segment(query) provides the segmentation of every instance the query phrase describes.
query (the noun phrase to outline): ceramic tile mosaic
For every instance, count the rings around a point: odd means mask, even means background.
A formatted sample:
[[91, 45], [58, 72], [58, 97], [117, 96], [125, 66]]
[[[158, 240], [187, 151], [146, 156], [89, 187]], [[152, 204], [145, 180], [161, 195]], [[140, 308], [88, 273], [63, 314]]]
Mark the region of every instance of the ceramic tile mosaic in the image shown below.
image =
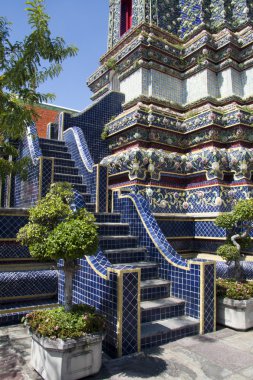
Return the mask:
[[90, 107], [80, 113], [73, 116], [69, 114], [64, 114], [64, 131], [72, 127], [79, 127], [83, 131], [84, 137], [88, 145], [89, 149], [90, 155], [95, 163], [99, 163], [102, 158], [109, 153], [107, 143], [101, 139], [102, 130], [104, 126], [112, 117], [116, 116], [122, 112], [122, 104], [124, 100], [124, 95], [116, 92], [111, 92], [98, 101], [93, 103]]
[[[104, 344], [105, 351], [115, 357], [172, 341], [181, 337], [212, 331], [215, 326], [214, 309], [214, 265], [203, 260], [184, 260], [179, 253], [214, 252], [225, 239], [227, 232], [215, 226], [214, 219], [218, 212], [229, 212], [238, 199], [253, 197], [252, 102], [252, 53], [253, 33], [250, 21], [253, 15], [253, 4], [247, 0], [232, 2], [221, 0], [129, 0], [128, 5], [133, 18], [127, 24], [120, 0], [110, 0], [108, 51], [101, 59], [101, 65], [88, 81], [91, 90], [93, 103], [85, 110], [76, 114], [60, 113], [57, 120], [52, 120], [48, 133], [58, 134], [59, 141], [38, 138], [34, 124], [30, 127], [24, 140], [20, 145], [20, 157], [29, 156], [32, 162], [26, 183], [18, 177], [8, 179], [3, 187], [0, 205], [22, 207], [30, 207], [47, 192], [52, 181], [67, 181], [73, 185], [76, 208], [84, 207], [96, 213], [99, 230], [100, 247], [96, 255], [78, 260], [80, 266], [73, 283], [74, 302], [94, 305], [108, 317], [108, 329]], [[56, 272], [34, 270], [17, 272], [0, 272], [0, 283], [4, 285], [2, 297], [19, 297], [19, 305], [24, 306], [26, 297], [55, 295]], [[15, 242], [15, 234], [25, 219], [17, 215], [0, 215], [0, 259], [17, 263], [29, 258], [29, 251]], [[17, 302], [13, 302], [10, 309], [0, 319], [4, 323], [16, 321], [23, 314], [18, 311]], [[126, 186], [125, 197], [113, 197], [114, 210], [119, 214], [107, 214], [113, 190]], [[150, 334], [145, 330], [152, 322], [178, 326]], [[227, 278], [232, 274], [234, 268], [218, 261], [217, 274]], [[253, 278], [253, 263], [243, 262], [246, 278]], [[61, 272], [59, 279], [59, 302], [63, 302], [64, 276]], [[145, 309], [142, 303], [158, 300], [166, 304]], [[178, 302], [165, 303], [169, 295], [179, 298]], [[115, 61], [115, 71], [108, 67], [109, 60]], [[100, 139], [102, 131], [109, 134], [106, 141]], [[110, 190], [107, 189], [108, 173]]]

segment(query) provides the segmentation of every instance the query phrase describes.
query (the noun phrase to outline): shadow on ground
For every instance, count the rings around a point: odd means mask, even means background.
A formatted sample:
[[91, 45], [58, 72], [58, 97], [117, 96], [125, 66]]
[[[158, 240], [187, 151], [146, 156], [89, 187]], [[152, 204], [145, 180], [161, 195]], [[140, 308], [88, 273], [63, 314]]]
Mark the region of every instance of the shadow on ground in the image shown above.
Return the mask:
[[147, 354], [139, 354], [130, 358], [128, 357], [124, 357], [120, 359], [110, 360], [108, 363], [108, 367], [111, 369], [108, 369], [106, 363], [102, 367], [100, 373], [94, 376], [87, 377], [86, 379], [95, 380], [109, 379], [112, 377], [116, 378], [117, 375], [123, 378], [126, 377], [137, 377], [145, 379], [152, 377], [159, 377], [163, 373], [168, 370], [168, 363], [162, 359], [157, 357], [150, 356]]

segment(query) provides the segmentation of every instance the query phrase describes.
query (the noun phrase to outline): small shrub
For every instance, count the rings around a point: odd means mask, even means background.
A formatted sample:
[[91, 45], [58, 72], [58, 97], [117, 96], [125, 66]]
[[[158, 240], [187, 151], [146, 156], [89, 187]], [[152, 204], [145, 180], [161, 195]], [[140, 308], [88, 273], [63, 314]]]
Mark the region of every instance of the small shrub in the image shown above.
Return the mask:
[[116, 70], [117, 64], [117, 63], [116, 59], [112, 58], [109, 58], [105, 63], [106, 68], [110, 70]]
[[51, 310], [41, 310], [32, 312], [23, 317], [22, 321], [26, 327], [27, 325], [31, 332], [40, 337], [47, 337], [51, 339], [57, 339], [57, 338], [65, 340], [69, 338], [76, 339], [86, 335], [86, 334], [99, 333], [105, 331], [106, 326], [105, 317], [102, 315], [96, 312], [95, 308], [87, 305], [74, 305], [70, 312], [66, 312], [62, 306]]
[[221, 279], [217, 279], [216, 283], [217, 287], [217, 296], [220, 297], [226, 297], [237, 300], [245, 300], [249, 299], [253, 297], [253, 282], [250, 281], [246, 282], [239, 282], [232, 279], [223, 279], [219, 278]]
[[101, 139], [103, 140], [107, 140], [105, 139], [107, 138], [109, 134], [109, 130], [108, 126], [105, 126], [102, 131], [101, 135]]
[[224, 244], [217, 249], [217, 254], [219, 255], [225, 260], [229, 263], [236, 260], [240, 259], [240, 254], [238, 250], [234, 245], [228, 244]]
[[64, 259], [64, 265], [62, 268], [65, 274], [65, 285], [64, 289], [65, 311], [70, 311], [72, 306], [72, 282], [74, 273], [77, 268], [75, 260], [84, 256], [96, 254], [98, 244], [98, 238], [97, 227], [95, 224], [95, 217], [85, 209], [81, 209], [77, 211], [73, 210], [72, 204], [74, 199], [74, 195], [70, 184], [66, 183], [56, 183], [51, 185], [50, 189], [46, 196], [39, 201], [37, 205], [29, 210], [29, 220], [27, 224], [18, 231], [17, 239], [23, 245], [28, 246], [31, 256], [43, 260], [54, 259], [52, 260]]

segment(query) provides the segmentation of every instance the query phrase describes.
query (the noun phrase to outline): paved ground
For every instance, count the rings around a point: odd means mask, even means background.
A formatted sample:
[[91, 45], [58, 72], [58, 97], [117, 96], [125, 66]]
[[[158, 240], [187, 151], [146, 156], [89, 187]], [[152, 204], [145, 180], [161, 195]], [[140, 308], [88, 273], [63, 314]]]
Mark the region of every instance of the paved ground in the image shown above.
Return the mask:
[[[107, 379], [116, 380], [120, 379], [125, 380], [129, 379], [133, 380], [142, 379], [165, 379], [200, 380], [211, 379], [215, 380], [226, 379], [232, 380], [253, 379], [253, 330], [246, 332], [236, 332], [230, 329], [223, 328], [216, 332], [202, 336], [187, 338], [139, 354], [112, 360], [104, 357], [103, 365], [101, 371], [98, 375], [86, 378], [88, 380], [105, 380]], [[30, 338], [26, 333], [22, 326], [0, 327], [0, 380], [38, 380], [42, 378], [29, 366], [30, 350]]]

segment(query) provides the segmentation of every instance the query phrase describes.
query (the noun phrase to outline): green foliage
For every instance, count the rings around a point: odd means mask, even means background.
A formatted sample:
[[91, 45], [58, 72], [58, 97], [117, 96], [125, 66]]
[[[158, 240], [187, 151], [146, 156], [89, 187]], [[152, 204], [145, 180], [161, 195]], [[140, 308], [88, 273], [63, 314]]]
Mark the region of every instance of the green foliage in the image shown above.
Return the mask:
[[[73, 200], [73, 194], [71, 186], [69, 183], [55, 183], [57, 184], [52, 184], [49, 193], [45, 194], [47, 195], [39, 201], [36, 207], [34, 207], [29, 210], [29, 222], [33, 224], [40, 224], [47, 227], [50, 231], [51, 230], [63, 221], [62, 220], [72, 216], [73, 218], [73, 212], [70, 207]], [[26, 242], [27, 245], [30, 242]]]
[[240, 253], [236, 247], [234, 245], [230, 244], [224, 244], [217, 249], [217, 254], [219, 255], [225, 260], [229, 263], [240, 259]]
[[224, 215], [220, 215], [215, 219], [214, 223], [219, 227], [227, 229], [233, 229], [235, 225], [236, 220], [233, 214], [222, 214]]
[[240, 259], [241, 249], [245, 249], [249, 247], [252, 243], [251, 238], [249, 234], [253, 227], [253, 199], [251, 198], [249, 199], [244, 199], [237, 202], [233, 208], [232, 212], [229, 214], [219, 215], [216, 219], [214, 223], [219, 227], [227, 229], [229, 233], [227, 237], [227, 243], [221, 246], [217, 250], [217, 254], [219, 255], [229, 263], [234, 261], [235, 265], [235, 272], [234, 276], [237, 280], [241, 279], [242, 273], [242, 269], [240, 265]]
[[109, 58], [105, 63], [106, 68], [110, 70], [116, 70], [117, 66], [117, 62], [116, 59], [112, 58]]
[[65, 340], [69, 338], [75, 339], [91, 333], [100, 333], [105, 331], [106, 326], [105, 317], [96, 312], [95, 308], [87, 305], [74, 305], [73, 309], [69, 312], [65, 312], [63, 307], [56, 308], [51, 310], [47, 310], [35, 311], [28, 314], [22, 319], [22, 322], [29, 327], [32, 332], [38, 336], [47, 337], [53, 339], [59, 338]]
[[48, 235], [46, 243], [46, 249], [47, 253], [51, 258], [58, 259], [62, 258], [65, 259], [76, 259], [81, 257], [85, 255], [92, 255], [96, 253], [97, 248], [98, 244], [97, 233], [97, 229], [94, 223], [90, 223], [85, 219], [80, 218], [72, 220], [64, 221], [61, 223]]
[[252, 241], [250, 236], [245, 236], [247, 237], [242, 237], [237, 239], [237, 241], [239, 244], [242, 250], [243, 249], [247, 249], [251, 247], [252, 245]]
[[108, 138], [109, 132], [109, 127], [108, 126], [104, 126], [104, 127], [101, 134], [101, 138], [102, 140], [106, 140], [107, 136]]
[[216, 283], [217, 287], [217, 296], [222, 297], [226, 297], [237, 300], [245, 300], [253, 297], [253, 283], [252, 281], [244, 282], [239, 282], [232, 279], [217, 279]]
[[85, 255], [91, 255], [96, 252], [98, 243], [97, 233], [97, 229], [94, 216], [83, 209], [78, 212], [74, 212], [70, 206], [73, 200], [73, 194], [71, 187], [68, 183], [52, 184], [49, 192], [37, 205], [29, 210], [29, 220], [27, 224], [18, 231], [17, 239], [24, 245], [28, 245], [32, 256], [41, 259], [73, 259], [80, 258]]
[[[77, 52], [77, 48], [72, 46], [67, 46], [61, 37], [52, 38], [48, 23], [51, 18], [45, 13], [44, 0], [32, 0], [26, 2], [27, 6], [28, 22], [31, 27], [31, 33], [21, 41], [12, 42], [10, 38], [10, 25], [4, 17], [0, 17], [0, 123], [1, 127], [0, 140], [0, 174], [3, 178], [11, 172], [20, 173], [24, 179], [26, 174], [23, 168], [27, 171], [28, 162], [24, 160], [17, 163], [8, 164], [8, 156], [7, 147], [11, 150], [11, 142], [4, 141], [15, 140], [24, 137], [26, 126], [31, 124], [38, 116], [35, 111], [34, 106], [39, 103], [54, 99], [53, 95], [49, 93], [41, 93], [36, 89], [47, 80], [58, 76], [62, 69], [61, 64], [68, 57], [74, 56]], [[13, 147], [12, 156], [17, 156], [17, 151]]]
[[251, 199], [246, 199], [238, 201], [234, 207], [233, 213], [236, 220], [239, 221], [247, 221], [252, 222], [253, 220], [253, 198], [249, 198]]

